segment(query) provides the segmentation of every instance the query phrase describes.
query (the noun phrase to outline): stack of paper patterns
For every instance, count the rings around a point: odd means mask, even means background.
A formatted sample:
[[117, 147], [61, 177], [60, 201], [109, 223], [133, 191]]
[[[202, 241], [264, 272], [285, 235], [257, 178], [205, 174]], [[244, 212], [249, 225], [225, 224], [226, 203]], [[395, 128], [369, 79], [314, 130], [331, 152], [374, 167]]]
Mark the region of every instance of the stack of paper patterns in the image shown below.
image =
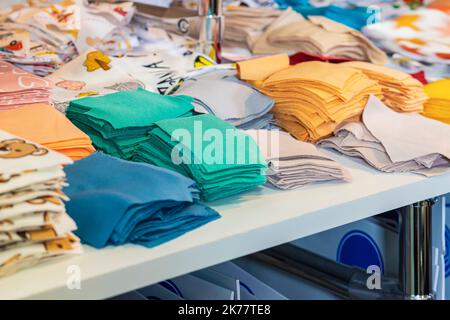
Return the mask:
[[82, 252], [80, 242], [71, 232], [76, 229], [76, 223], [67, 215], [63, 201], [68, 199], [61, 190], [65, 185], [65, 176], [62, 166], [70, 164], [71, 160], [65, 156], [51, 151], [44, 147], [28, 140], [16, 136], [0, 130], [0, 276], [6, 275], [51, 257]]
[[450, 126], [415, 113], [398, 113], [388, 108], [380, 100], [371, 96], [363, 114], [363, 123], [355, 122], [344, 125], [335, 131], [335, 136], [320, 141], [318, 145], [335, 149], [346, 155], [362, 159], [379, 170], [387, 172], [411, 172], [429, 176], [444, 174], [450, 170]]
[[442, 79], [429, 84], [424, 87], [426, 93], [429, 99], [425, 104], [423, 114], [427, 117], [435, 119], [445, 123], [450, 124], [450, 79]]
[[118, 245], [130, 242], [148, 247], [152, 247], [170, 240], [220, 217], [218, 213], [206, 206], [198, 202], [198, 191], [193, 180], [172, 171], [147, 164], [130, 162], [105, 155], [101, 153], [96, 153], [79, 161], [65, 169], [70, 185], [67, 189], [67, 193], [71, 200], [67, 204], [68, 211], [78, 225], [77, 235], [84, 241], [93, 246], [101, 248], [109, 244]]
[[74, 160], [77, 160], [87, 156], [95, 151], [90, 138], [73, 124], [61, 113], [48, 104], [36, 104], [24, 105], [19, 108], [12, 109], [1, 112], [0, 121], [0, 130], [4, 130], [14, 134], [36, 142], [48, 148], [66, 155]]
[[305, 62], [281, 70], [273, 74], [262, 82], [261, 87], [262, 92], [275, 100], [276, 104], [272, 110], [278, 125], [300, 140], [307, 141], [316, 141], [331, 134], [338, 125], [345, 121], [358, 120], [370, 94], [381, 96], [381, 90], [377, 82], [369, 79], [359, 70], [339, 65], [322, 62]]
[[248, 37], [248, 45], [254, 54], [295, 53], [299, 51], [317, 56], [323, 56], [363, 61], [368, 61], [378, 64], [383, 65], [387, 60], [385, 53], [379, 49], [361, 33], [344, 25], [321, 16], [309, 16], [307, 20], [304, 17], [288, 8], [284, 13], [261, 33], [254, 33]]
[[147, 140], [138, 150], [133, 160], [146, 162], [174, 170], [195, 180], [204, 200], [212, 200], [237, 194], [262, 184], [266, 181], [265, 170], [267, 166], [254, 140], [243, 132], [228, 123], [208, 114], [197, 116], [158, 121], [155, 128], [151, 131]]
[[45, 102], [49, 102], [50, 96], [49, 88], [53, 87], [53, 83], [49, 80], [44, 79], [24, 71], [4, 61], [0, 61], [0, 111], [3, 110], [13, 108], [19, 105], [32, 103]]
[[351, 181], [350, 174], [336, 162], [325, 155], [316, 148], [313, 144], [296, 140], [289, 133], [277, 130], [247, 130], [246, 133], [252, 137], [258, 144], [262, 153], [268, 162], [267, 182], [280, 189], [294, 189], [312, 183], [327, 181]]
[[386, 67], [363, 62], [358, 62], [346, 62], [342, 64], [347, 67], [351, 67], [360, 70], [371, 79], [377, 81], [382, 88], [383, 96], [382, 101], [388, 106], [397, 111], [410, 112], [421, 112], [423, 109], [423, 105], [427, 98], [422, 83], [406, 73]]
[[195, 111], [199, 113], [208, 113], [216, 116], [221, 119], [241, 128], [250, 128], [257, 129], [267, 127], [272, 119], [272, 114], [268, 113], [274, 104], [274, 101], [246, 83], [239, 80], [235, 77], [215, 78], [207, 76], [192, 81], [188, 81], [175, 93], [178, 94], [192, 96], [194, 99]]
[[191, 97], [183, 96], [164, 96], [141, 89], [134, 91], [125, 91], [97, 97], [88, 97], [72, 101], [71, 102], [66, 114], [73, 123], [90, 136], [96, 147], [106, 153], [126, 159], [130, 159], [133, 155], [136, 147], [147, 139], [146, 134], [157, 121], [164, 119], [181, 117], [192, 115], [193, 106]]

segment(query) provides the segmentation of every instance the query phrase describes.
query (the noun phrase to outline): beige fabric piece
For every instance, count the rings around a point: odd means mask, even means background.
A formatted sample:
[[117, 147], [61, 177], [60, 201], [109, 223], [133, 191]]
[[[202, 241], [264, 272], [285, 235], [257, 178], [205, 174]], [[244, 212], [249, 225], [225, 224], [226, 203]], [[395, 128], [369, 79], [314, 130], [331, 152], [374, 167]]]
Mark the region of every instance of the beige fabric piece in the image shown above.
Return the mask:
[[[338, 64], [331, 64], [323, 62], [312, 61], [291, 66], [274, 73], [258, 86], [261, 91], [276, 101], [275, 106], [271, 110], [279, 126], [290, 133], [299, 140], [308, 141], [316, 141], [331, 134], [341, 123], [352, 120], [358, 121], [370, 94], [381, 97], [381, 87], [374, 81], [369, 79], [360, 71], [356, 69], [342, 66]], [[254, 59], [252, 66], [256, 69], [261, 69], [263, 65]]]
[[253, 81], [264, 80], [273, 74], [281, 70], [285, 69], [289, 67], [289, 56], [285, 54], [278, 54], [280, 55], [275, 55], [253, 59], [242, 61], [237, 63], [237, 69], [239, 78], [243, 80], [248, 80]]
[[319, 146], [335, 149], [346, 155], [361, 159], [377, 169], [386, 172], [411, 172], [428, 176], [432, 176], [444, 174], [450, 171], [450, 161], [448, 157], [450, 149], [450, 134], [450, 127], [436, 121], [414, 114], [397, 113], [384, 105], [380, 100], [371, 96], [363, 114], [363, 122], [349, 123], [337, 129], [332, 137], [324, 139], [319, 142]]

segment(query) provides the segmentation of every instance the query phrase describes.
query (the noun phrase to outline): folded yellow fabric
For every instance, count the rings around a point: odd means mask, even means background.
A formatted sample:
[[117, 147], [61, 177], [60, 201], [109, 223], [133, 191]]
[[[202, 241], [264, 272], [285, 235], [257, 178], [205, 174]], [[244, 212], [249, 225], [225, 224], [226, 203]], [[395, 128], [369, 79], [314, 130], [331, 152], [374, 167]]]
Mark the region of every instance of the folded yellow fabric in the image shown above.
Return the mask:
[[278, 54], [280, 55], [275, 55], [242, 61], [237, 63], [237, 69], [240, 79], [248, 81], [255, 81], [264, 80], [274, 73], [281, 70], [285, 69], [289, 67], [289, 56], [286, 54]]
[[406, 73], [386, 67], [364, 62], [354, 61], [342, 63], [341, 65], [361, 70], [367, 77], [378, 82], [382, 89], [383, 95], [382, 101], [388, 106], [396, 111], [405, 112], [421, 112], [423, 109], [423, 104], [428, 99], [425, 93], [422, 83]]
[[0, 129], [21, 137], [34, 141], [50, 149], [57, 151], [66, 155], [74, 160], [80, 159], [89, 155], [95, 151], [89, 137], [69, 121], [64, 115], [48, 104], [40, 103], [34, 104], [24, 105], [18, 108], [2, 111], [0, 119]]
[[432, 118], [448, 124], [450, 124], [450, 78], [440, 80], [427, 84], [424, 88], [429, 100], [425, 103], [423, 113], [427, 117]]
[[297, 64], [284, 69], [273, 74], [261, 83], [259, 89], [267, 95], [275, 100], [276, 104], [272, 110], [278, 125], [300, 140], [307, 141], [316, 141], [331, 134], [339, 124], [348, 121], [358, 121], [370, 94], [381, 97], [381, 88], [376, 81], [370, 80], [362, 71], [337, 64], [332, 64], [323, 62], [314, 61]]

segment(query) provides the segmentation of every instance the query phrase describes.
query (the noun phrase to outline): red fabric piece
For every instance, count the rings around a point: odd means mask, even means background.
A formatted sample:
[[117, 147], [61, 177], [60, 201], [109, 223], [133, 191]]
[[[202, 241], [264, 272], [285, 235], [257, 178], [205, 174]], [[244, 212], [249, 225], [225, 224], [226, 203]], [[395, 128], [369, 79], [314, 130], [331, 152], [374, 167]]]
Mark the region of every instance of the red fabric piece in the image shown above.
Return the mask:
[[290, 64], [293, 65], [297, 64], [301, 62], [312, 61], [326, 61], [332, 63], [339, 63], [343, 62], [352, 61], [349, 59], [332, 57], [311, 55], [311, 54], [306, 53], [302, 52], [297, 52], [289, 57], [290, 59]]

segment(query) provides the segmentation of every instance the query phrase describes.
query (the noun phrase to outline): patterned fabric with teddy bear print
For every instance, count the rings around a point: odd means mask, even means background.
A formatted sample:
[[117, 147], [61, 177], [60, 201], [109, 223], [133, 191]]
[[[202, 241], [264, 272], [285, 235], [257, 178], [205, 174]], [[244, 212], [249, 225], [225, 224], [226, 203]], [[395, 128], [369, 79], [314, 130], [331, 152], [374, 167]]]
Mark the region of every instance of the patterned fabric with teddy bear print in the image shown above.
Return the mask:
[[24, 267], [33, 265], [45, 258], [63, 254], [81, 253], [80, 240], [71, 233], [76, 229], [76, 224], [66, 212], [64, 201], [69, 200], [62, 190], [66, 184], [63, 166], [73, 163], [71, 159], [31, 141], [16, 136], [4, 131], [0, 131], [0, 277], [14, 272]]

